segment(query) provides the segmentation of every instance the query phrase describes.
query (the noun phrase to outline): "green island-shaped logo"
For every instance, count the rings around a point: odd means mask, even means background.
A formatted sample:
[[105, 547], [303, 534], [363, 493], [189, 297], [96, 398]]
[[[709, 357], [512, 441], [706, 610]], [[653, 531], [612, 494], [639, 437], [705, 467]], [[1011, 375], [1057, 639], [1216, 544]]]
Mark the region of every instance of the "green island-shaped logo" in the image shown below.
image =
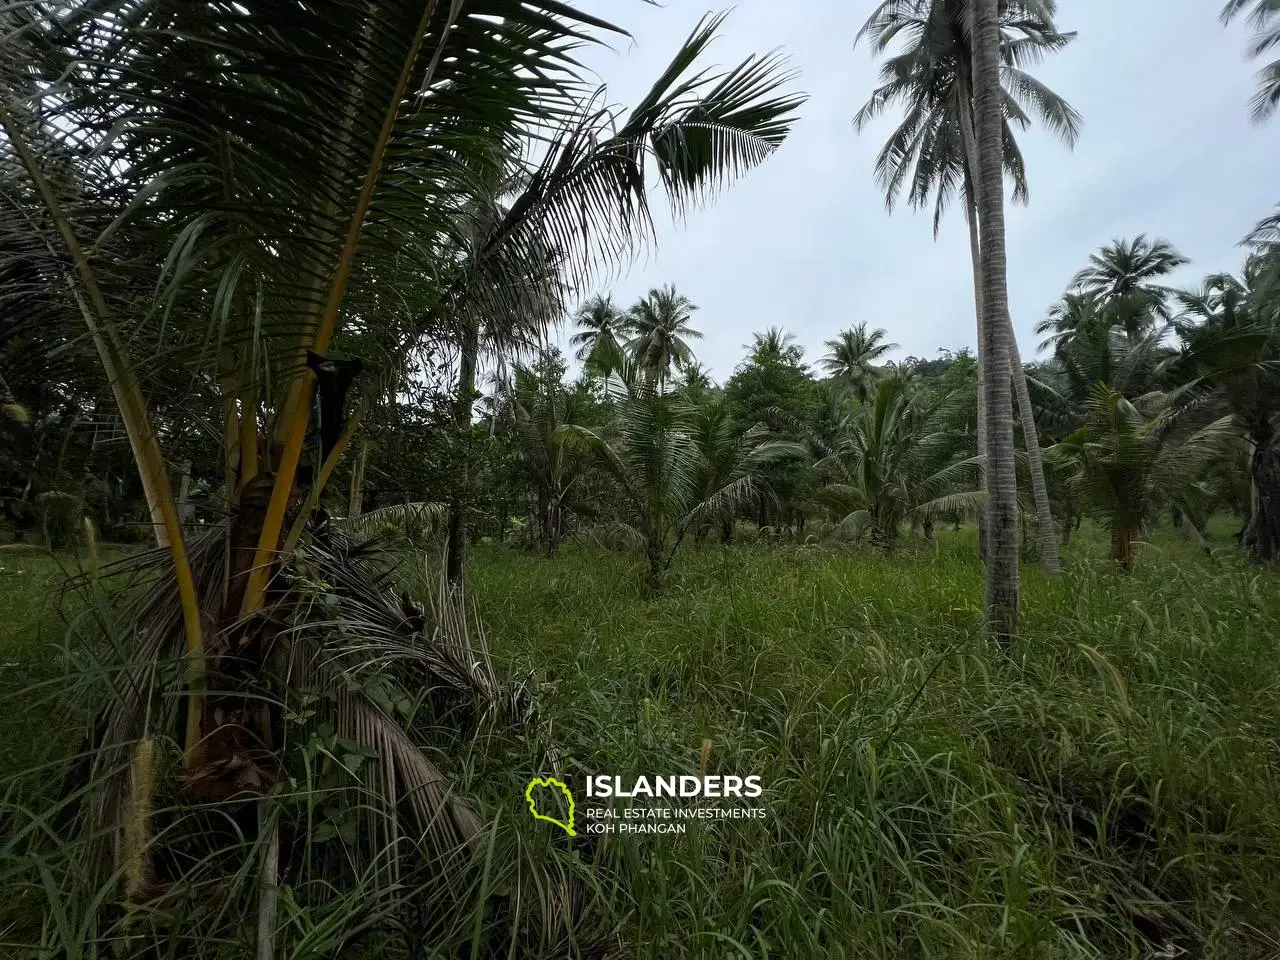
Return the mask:
[[[569, 836], [576, 837], [576, 833], [573, 828], [575, 804], [574, 799], [566, 784], [554, 778], [535, 778], [530, 781], [525, 791], [525, 797], [531, 813], [535, 819], [555, 824], [564, 829]], [[558, 788], [567, 800], [568, 806], [568, 816], [567, 823], [553, 817], [544, 815], [538, 811], [537, 802], [533, 795], [534, 787]]]

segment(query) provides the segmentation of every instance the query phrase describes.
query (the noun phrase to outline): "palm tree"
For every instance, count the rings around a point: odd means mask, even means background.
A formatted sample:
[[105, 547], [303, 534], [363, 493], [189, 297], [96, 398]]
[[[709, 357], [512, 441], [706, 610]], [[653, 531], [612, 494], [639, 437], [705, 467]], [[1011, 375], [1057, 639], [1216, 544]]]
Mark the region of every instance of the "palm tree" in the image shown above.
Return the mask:
[[754, 333], [752, 342], [748, 347], [757, 362], [768, 360], [798, 362], [804, 352], [797, 342], [794, 334], [777, 326], [770, 326], [763, 332]]
[[1156, 323], [1171, 319], [1168, 302], [1173, 290], [1155, 282], [1189, 261], [1165, 240], [1139, 235], [1131, 240], [1117, 239], [1090, 256], [1088, 265], [1080, 270], [1070, 283], [1069, 292], [1090, 301], [1106, 315], [1107, 326], [1121, 326], [1133, 338], [1144, 336]]
[[660, 588], [686, 535], [704, 522], [720, 521], [738, 507], [767, 494], [759, 476], [769, 464], [805, 454], [802, 448], [791, 442], [757, 440], [757, 435], [737, 447], [729, 463], [708, 463], [687, 403], [656, 390], [656, 378], [638, 381], [606, 432], [568, 424], [561, 431], [566, 442], [592, 454], [601, 470], [614, 482], [623, 516], [611, 526], [614, 533], [636, 544], [644, 553], [651, 585]]
[[1104, 328], [1108, 325], [1094, 298], [1080, 293], [1066, 292], [1060, 300], [1049, 308], [1045, 317], [1034, 326], [1035, 333], [1046, 338], [1037, 346], [1040, 351], [1048, 349], [1058, 356], [1070, 351], [1075, 338], [1094, 330]]
[[1251, 257], [1242, 277], [1215, 275], [1207, 277], [1200, 291], [1175, 294], [1183, 309], [1175, 325], [1182, 346], [1170, 364], [1171, 372], [1181, 383], [1176, 393], [1179, 406], [1194, 410], [1206, 407], [1230, 415], [1251, 446], [1250, 475], [1254, 494], [1240, 543], [1253, 558], [1264, 563], [1280, 563], [1280, 373], [1276, 372], [1280, 353], [1280, 301], [1275, 284], [1274, 253], [1264, 252]]
[[655, 376], [660, 391], [664, 386], [672, 368], [680, 371], [695, 358], [688, 341], [702, 338], [702, 334], [690, 326], [691, 315], [697, 308], [688, 298], [678, 293], [672, 284], [653, 289], [632, 307], [629, 317], [633, 336], [629, 344], [629, 350], [636, 362]]
[[624, 343], [629, 339], [631, 334], [629, 317], [615, 306], [611, 296], [595, 295], [582, 304], [574, 316], [574, 322], [579, 331], [570, 337], [570, 343], [576, 350], [576, 358], [593, 372], [606, 377], [616, 370], [622, 361]]
[[[213, 813], [230, 795], [259, 794], [265, 832], [277, 829], [271, 786], [289, 782], [275, 732], [287, 721], [302, 744], [326, 728], [379, 765], [358, 791], [361, 812], [384, 811], [385, 819], [335, 862], [384, 864], [410, 855], [402, 837], [420, 838], [444, 857], [479, 833], [480, 824], [392, 711], [360, 680], [374, 663], [396, 689], [433, 690], [486, 711], [503, 701], [483, 650], [471, 648], [458, 600], [447, 593], [435, 614], [433, 653], [413, 638], [424, 618], [385, 594], [375, 560], [346, 550], [315, 508], [370, 405], [393, 390], [414, 344], [521, 317], [538, 282], [580, 286], [599, 264], [624, 262], [649, 235], [646, 168], [654, 168], [677, 204], [724, 182], [766, 157], [785, 137], [799, 98], [778, 92], [785, 77], [776, 58], [752, 58], [725, 74], [690, 73], [721, 20], [702, 22], [634, 113], [621, 118], [587, 98], [573, 50], [616, 28], [554, 0], [298, 4], [245, 0], [229, 5], [111, 0], [96, 4], [19, 5], [0, 22], [0, 170], [23, 172], [32, 201], [4, 229], [24, 229], [59, 292], [72, 282], [62, 317], [83, 326], [114, 396], [163, 549], [135, 559], [156, 578], [125, 614], [134, 638], [93, 749], [102, 773], [87, 822], [96, 838], [118, 832], [131, 897], [146, 895], [146, 884], [190, 883], [176, 857], [163, 877], [147, 869], [149, 789], [158, 739], [171, 735], [184, 745], [182, 791]], [[196, 536], [184, 531], [166, 466], [176, 437], [194, 420], [224, 465], [229, 517]], [[235, 929], [265, 930], [258, 954], [271, 956], [278, 901], [265, 895], [258, 923], [228, 916]], [[386, 382], [352, 381], [356, 351], [372, 342]], [[299, 709], [298, 688], [327, 690], [325, 715]], [[263, 890], [274, 894], [278, 860], [267, 854]], [[164, 662], [186, 660], [186, 679], [171, 685]], [[317, 394], [321, 413], [317, 444], [307, 443]], [[181, 842], [221, 844], [222, 836], [185, 833]], [[115, 759], [132, 744], [134, 762], [123, 771]], [[264, 835], [264, 849], [293, 854]], [[508, 204], [510, 183], [525, 185]]]
[[1110, 530], [1112, 559], [1124, 569], [1131, 569], [1133, 542], [1166, 505], [1172, 505], [1183, 515], [1194, 517], [1202, 490], [1199, 484], [1207, 468], [1224, 454], [1236, 436], [1230, 416], [1221, 418], [1195, 429], [1182, 429], [1165, 396], [1152, 419], [1119, 391], [1099, 383], [1089, 401], [1085, 424], [1047, 452], [1050, 459], [1068, 471], [1068, 483], [1084, 509]]
[[[1249, 24], [1256, 32], [1249, 49], [1249, 57], [1256, 58], [1280, 45], [1280, 5], [1274, 0], [1228, 0], [1219, 15], [1223, 23], [1229, 23], [1251, 5], [1253, 9], [1248, 17]], [[1280, 58], [1265, 65], [1259, 73], [1259, 88], [1252, 101], [1252, 114], [1255, 121], [1261, 121], [1270, 117], [1280, 102]]]
[[[974, 69], [971, 36], [972, 0], [884, 0], [860, 30], [859, 38], [870, 37], [874, 52], [883, 52], [901, 35], [908, 37], [903, 51], [887, 60], [881, 71], [882, 84], [854, 118], [859, 130], [895, 103], [903, 103], [907, 115], [878, 155], [875, 173], [891, 210], [905, 184], [909, 184], [908, 202], [917, 209], [933, 203], [935, 236], [943, 213], [958, 189], [967, 215], [979, 337], [978, 445], [983, 450], [986, 438], [984, 352], [981, 331], [981, 253], [977, 204], [978, 160], [973, 88]], [[1013, 201], [1026, 202], [1028, 195], [1024, 164], [1012, 128], [1027, 129], [1033, 115], [1071, 146], [1076, 139], [1081, 118], [1072, 107], [1022, 69], [1067, 44], [1076, 35], [1058, 32], [1053, 26], [1054, 2], [1003, 2], [998, 11], [1003, 102], [1003, 164], [1014, 182]], [[1060, 567], [1031, 401], [1010, 319], [1011, 368], [1028, 455], [1046, 571]]]
[[811, 439], [824, 453], [816, 469], [830, 481], [818, 491], [817, 498], [844, 530], [856, 536], [867, 536], [874, 545], [888, 549], [897, 541], [904, 521], [923, 521], [927, 532], [937, 517], [979, 512], [986, 496], [972, 487], [979, 474], [979, 458], [958, 456], [961, 443], [951, 429], [956, 398], [949, 396], [927, 398], [911, 389], [907, 380], [897, 375], [880, 379], [870, 400], [842, 422], [831, 440]]
[[1017, 634], [1019, 604], [1018, 517], [1012, 400], [1010, 389], [1010, 345], [1012, 330], [1008, 315], [1004, 217], [1002, 88], [1000, 84], [1001, 41], [998, 0], [974, 0], [973, 31], [973, 97], [977, 151], [977, 208], [982, 268], [981, 300], [984, 313], [981, 332], [984, 349], [985, 384], [988, 550], [986, 620], [998, 637], [1011, 637]]
[[[765, 159], [787, 134], [786, 118], [801, 99], [777, 92], [788, 77], [775, 58], [751, 58], [730, 73], [683, 78], [714, 37], [722, 15], [701, 20], [669, 66], [626, 119], [597, 106], [603, 91], [571, 113], [535, 170], [504, 178], [503, 184], [524, 184], [514, 201], [481, 211], [467, 227], [470, 244], [456, 273], [462, 279], [447, 302], [460, 332], [460, 358], [455, 420], [461, 437], [470, 426], [481, 332], [487, 333], [494, 350], [535, 344], [549, 317], [559, 312], [558, 299], [569, 286], [560, 276], [589, 277], [601, 256], [614, 260], [631, 251], [652, 227], [647, 180], [652, 166], [673, 205], [680, 206], [695, 192], [700, 198]], [[682, 363], [692, 355], [679, 335], [701, 336], [694, 331], [664, 325], [695, 308], [671, 289], [652, 300], [662, 320], [645, 360]], [[617, 213], [615, 221], [588, 215], [592, 244], [572, 224], [554, 222], [546, 232], [528, 235], [529, 228], [564, 206], [565, 197]], [[456, 496], [450, 515], [446, 569], [451, 583], [460, 583], [465, 573], [466, 505]], [[524, 292], [513, 305], [510, 294], [494, 305], [494, 287]]]
[[571, 497], [589, 465], [589, 460], [580, 450], [565, 442], [564, 427], [571, 424], [581, 425], [588, 409], [588, 399], [581, 389], [566, 389], [560, 378], [560, 369], [554, 368], [540, 373], [519, 366], [510, 396], [514, 434], [522, 470], [537, 497], [537, 528], [548, 556], [555, 556], [563, 539]]
[[882, 367], [876, 363], [900, 345], [886, 341], [887, 331], [882, 328], [869, 330], [865, 320], [850, 329], [842, 331], [838, 338], [824, 342], [830, 352], [819, 361], [822, 367], [832, 378], [848, 387], [862, 404], [868, 402], [875, 390], [876, 381]]
[[676, 383], [676, 389], [690, 399], [695, 399], [712, 388], [713, 384], [708, 368], [694, 359], [685, 365]]

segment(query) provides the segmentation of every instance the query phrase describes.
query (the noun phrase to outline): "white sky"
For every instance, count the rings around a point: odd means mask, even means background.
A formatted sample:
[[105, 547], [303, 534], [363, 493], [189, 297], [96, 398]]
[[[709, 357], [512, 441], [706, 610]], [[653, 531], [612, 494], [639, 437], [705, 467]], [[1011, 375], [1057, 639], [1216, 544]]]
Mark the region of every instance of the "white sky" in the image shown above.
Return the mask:
[[[696, 352], [721, 382], [741, 359], [752, 332], [777, 324], [795, 333], [810, 363], [824, 352], [822, 342], [860, 320], [886, 328], [905, 354], [928, 357], [975, 342], [967, 229], [959, 209], [950, 209], [937, 242], [932, 239], [931, 214], [900, 208], [889, 215], [873, 179], [873, 160], [896, 116], [856, 135], [850, 120], [875, 86], [878, 63], [853, 37], [875, 5], [874, 0], [741, 0], [726, 21], [706, 63], [729, 66], [751, 53], [781, 47], [800, 74], [795, 86], [810, 95], [788, 141], [772, 158], [682, 225], [659, 221], [659, 248], [612, 287], [615, 299], [626, 306], [651, 287], [670, 282], [699, 306], [694, 325], [706, 334]], [[1079, 31], [1076, 42], [1035, 69], [1035, 74], [1083, 113], [1083, 134], [1074, 152], [1036, 129], [1020, 135], [1032, 195], [1029, 208], [1007, 208], [1010, 302], [1023, 356], [1035, 350], [1032, 327], [1093, 249], [1115, 237], [1145, 233], [1166, 238], [1194, 261], [1174, 281], [1192, 287], [1207, 272], [1239, 269], [1241, 237], [1280, 200], [1280, 117], [1259, 127], [1248, 116], [1257, 65], [1244, 59], [1248, 30], [1243, 22], [1224, 28], [1217, 22], [1218, 0], [1059, 0], [1058, 28]], [[609, 101], [629, 107], [645, 91], [702, 15], [716, 9], [703, 0], [669, 0], [661, 7], [634, 0], [582, 0], [581, 7], [630, 30], [634, 38], [582, 56], [609, 87]]]

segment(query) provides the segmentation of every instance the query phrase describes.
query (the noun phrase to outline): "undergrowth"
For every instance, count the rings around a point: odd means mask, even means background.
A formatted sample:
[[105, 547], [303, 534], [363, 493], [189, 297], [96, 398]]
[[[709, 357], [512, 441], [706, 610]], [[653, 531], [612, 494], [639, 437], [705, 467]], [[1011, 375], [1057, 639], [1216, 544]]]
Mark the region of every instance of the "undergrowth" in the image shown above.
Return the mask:
[[[1023, 639], [1001, 648], [980, 633], [982, 572], [971, 539], [962, 534], [889, 555], [845, 553], [791, 543], [688, 550], [662, 593], [647, 590], [637, 557], [571, 545], [555, 560], [493, 546], [475, 549], [469, 598], [503, 680], [527, 681], [538, 711], [525, 727], [488, 727], [436, 760], [489, 826], [468, 863], [445, 875], [464, 907], [445, 920], [433, 912], [428, 937], [403, 910], [374, 929], [355, 930], [369, 891], [331, 892], [322, 908], [285, 889], [290, 927], [280, 938], [278, 956], [353, 956], [488, 957], [541, 956], [515, 928], [563, 926], [590, 955], [647, 958], [1271, 957], [1280, 947], [1280, 800], [1276, 773], [1280, 738], [1280, 580], [1241, 561], [1226, 543], [1207, 554], [1171, 535], [1141, 547], [1133, 574], [1115, 571], [1098, 536], [1077, 538], [1059, 579], [1023, 568]], [[682, 835], [567, 835], [529, 816], [523, 789], [533, 775], [562, 777], [579, 795], [587, 774], [699, 774], [707, 740], [706, 773], [760, 776], [766, 819], [699, 822]], [[45, 671], [62, 653], [47, 624], [38, 635], [30, 622], [4, 641], [2, 659]], [[405, 554], [404, 584], [414, 596], [430, 596], [436, 582], [435, 555]], [[5, 739], [49, 722], [48, 710], [23, 718], [21, 693], [10, 682]], [[437, 874], [414, 879], [426, 904], [441, 881]], [[82, 717], [67, 715], [63, 740], [83, 735]], [[316, 923], [354, 932], [316, 938]], [[224, 943], [207, 956], [244, 955]], [[22, 891], [22, 903], [57, 902]]]

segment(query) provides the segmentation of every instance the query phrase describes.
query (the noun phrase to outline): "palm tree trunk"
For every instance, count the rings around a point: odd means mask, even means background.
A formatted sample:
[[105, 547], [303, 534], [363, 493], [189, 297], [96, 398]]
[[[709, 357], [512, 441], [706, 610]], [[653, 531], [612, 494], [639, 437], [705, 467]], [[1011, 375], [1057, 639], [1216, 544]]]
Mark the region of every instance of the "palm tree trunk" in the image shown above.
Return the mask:
[[984, 368], [986, 372], [988, 544], [986, 619], [991, 629], [1000, 637], [1016, 636], [1018, 624], [1019, 589], [1017, 501], [1012, 400], [1009, 373], [1010, 365], [1006, 258], [1003, 185], [1002, 94], [999, 72], [1000, 39], [998, 27], [998, 0], [976, 0], [974, 8], [974, 98], [979, 165], [978, 203], [982, 273]]
[[349, 519], [355, 519], [359, 517], [362, 511], [362, 491], [369, 450], [369, 444], [367, 440], [362, 442], [359, 453], [352, 471], [347, 515]]
[[[980, 481], [984, 489], [986, 482], [986, 445], [987, 441], [985, 351], [983, 340], [983, 311], [982, 289], [983, 281], [975, 182], [969, 171], [977, 169], [976, 144], [968, 125], [962, 122], [962, 133], [967, 130], [970, 135], [965, 137], [969, 148], [969, 160], [965, 172], [965, 197], [970, 241], [971, 263], [973, 277], [977, 342], [978, 387], [977, 430], [977, 450], [982, 459], [980, 467]], [[980, 513], [978, 520], [979, 552], [984, 562], [986, 558], [986, 516]]]
[[[1030, 468], [1032, 490], [1036, 506], [1038, 528], [1042, 546], [1042, 562], [1046, 572], [1057, 573], [1062, 569], [1044, 473], [1042, 457], [1026, 379], [1010, 317], [1006, 309], [1004, 319], [1007, 324], [1012, 375]], [[966, 213], [969, 227], [971, 260], [974, 280], [976, 310], [978, 318], [979, 407], [978, 412], [978, 449], [985, 452], [986, 434], [984, 357], [983, 340], [981, 333], [983, 311], [982, 296], [981, 248], [976, 201], [975, 179], [971, 172], [979, 169], [976, 139], [966, 111], [961, 110], [961, 133], [966, 155], [965, 184]], [[984, 531], [981, 521], [979, 525], [980, 545], [984, 546]]]
[[1118, 525], [1113, 527], [1111, 537], [1111, 551], [1112, 559], [1123, 569], [1127, 571], [1132, 569], [1132, 552], [1133, 530], [1126, 526]]
[[[467, 537], [465, 515], [469, 478], [469, 454], [463, 458], [462, 474], [450, 500], [446, 550], [446, 577], [450, 584], [459, 584], [465, 576]], [[479, 329], [475, 321], [468, 319], [462, 336], [457, 397], [455, 401], [455, 425], [459, 439], [464, 442], [464, 449], [468, 449], [467, 436], [470, 432], [476, 373], [478, 364]]]
[[1055, 574], [1061, 571], [1061, 564], [1035, 419], [1024, 369], [1021, 360], [1010, 318], [1006, 312], [1013, 384], [1015, 391], [1027, 455], [1042, 554], [1042, 566], [1047, 573]]

